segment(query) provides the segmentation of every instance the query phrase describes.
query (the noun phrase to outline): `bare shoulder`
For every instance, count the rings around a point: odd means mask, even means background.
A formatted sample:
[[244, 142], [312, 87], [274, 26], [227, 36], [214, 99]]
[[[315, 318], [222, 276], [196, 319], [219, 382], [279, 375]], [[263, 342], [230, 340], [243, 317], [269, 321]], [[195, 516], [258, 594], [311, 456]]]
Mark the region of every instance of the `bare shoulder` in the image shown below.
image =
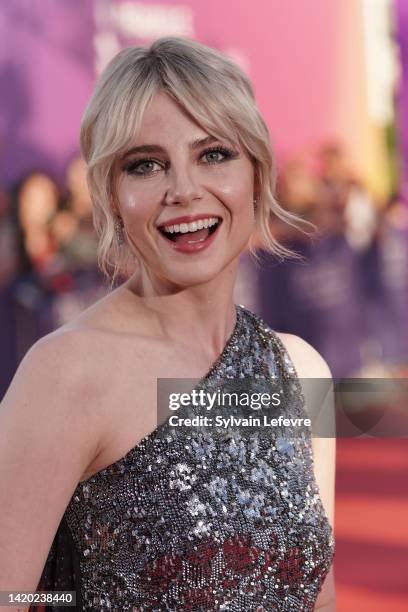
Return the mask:
[[293, 334], [276, 332], [284, 345], [295, 367], [300, 378], [331, 378], [332, 376], [329, 366], [321, 354], [309, 343], [300, 337]]
[[[101, 299], [73, 320], [37, 341], [27, 352], [20, 364], [0, 405], [0, 515], [0, 548], [6, 553], [0, 557], [0, 590], [35, 590], [56, 530], [75, 489], [81, 479], [103, 452], [106, 436], [112, 424], [112, 415], [130, 389], [123, 389], [122, 381], [129, 379], [129, 359], [136, 369], [138, 347], [133, 353], [123, 351], [119, 337], [125, 341], [130, 336], [121, 330], [120, 318], [114, 316], [117, 311], [116, 294]], [[136, 335], [131, 337], [132, 345], [139, 346]]]
[[[121, 316], [123, 305], [122, 292], [118, 289], [106, 295], [95, 302], [62, 326], [38, 340], [27, 353], [22, 363], [28, 365], [35, 362], [35, 368], [43, 371], [49, 381], [54, 377], [61, 377], [61, 382], [66, 386], [72, 385], [72, 390], [78, 393], [85, 393], [88, 400], [100, 385], [106, 385], [106, 369], [110, 368], [112, 374], [112, 363], [115, 359], [116, 348], [120, 346], [120, 341], [131, 337], [137, 345], [137, 332], [130, 334], [124, 323], [127, 317]], [[137, 324], [137, 315], [134, 320]]]
[[95, 387], [102, 384], [91, 374], [95, 370], [89, 365], [88, 336], [83, 331], [66, 329], [54, 332], [37, 341], [24, 357], [0, 405], [0, 480], [2, 484], [0, 495], [0, 513], [2, 517], [0, 528], [0, 546], [5, 552], [0, 561], [0, 590], [35, 590], [58, 524], [81, 476], [99, 452], [99, 422], [95, 415], [95, 402], [89, 400], [95, 396]]
[[[83, 410], [91, 396], [104, 381], [102, 368], [103, 358], [100, 353], [98, 359], [98, 348], [101, 349], [102, 334], [90, 326], [71, 324], [63, 326], [39, 339], [27, 352], [19, 366], [16, 375], [17, 380], [15, 385], [27, 384], [31, 381], [34, 386], [45, 386], [50, 394], [61, 394], [62, 390], [74, 399], [81, 400], [81, 406]], [[72, 403], [71, 407], [74, 411], [76, 403]]]
[[61, 432], [66, 423], [70, 422], [71, 432], [80, 441], [84, 429], [93, 432], [84, 439], [89, 450], [84, 450], [90, 459], [97, 453], [100, 442], [98, 420], [95, 410], [95, 398], [103, 392], [104, 378], [102, 374], [96, 375], [98, 371], [95, 365], [95, 340], [90, 332], [84, 329], [60, 329], [45, 336], [36, 342], [27, 352], [20, 364], [1, 403], [1, 413], [5, 419], [10, 416], [10, 430], [17, 436], [19, 431], [28, 433], [30, 426], [43, 427], [44, 439], [47, 432], [47, 425], [58, 428]]
[[25, 387], [29, 387], [32, 392], [38, 391], [46, 387], [50, 394], [60, 391], [62, 387], [66, 390], [74, 382], [78, 382], [83, 378], [84, 370], [78, 358], [85, 339], [83, 335], [71, 330], [58, 330], [47, 335], [38, 340], [26, 353], [20, 364], [4, 399], [8, 399], [10, 394], [21, 392]]
[[38, 340], [26, 354], [17, 372], [18, 384], [28, 384], [31, 379], [33, 386], [44, 386], [49, 394], [56, 393], [59, 397], [63, 391], [66, 408], [80, 416], [94, 419], [93, 431], [102, 432], [104, 422], [110, 416], [106, 410], [115, 388], [122, 384], [121, 375], [128, 374], [122, 366], [125, 362], [123, 347], [133, 346], [134, 350], [132, 354], [134, 366], [137, 370], [137, 356], [141, 351], [137, 332], [130, 334], [121, 321], [120, 313], [121, 301], [115, 291], [99, 300], [62, 326]]

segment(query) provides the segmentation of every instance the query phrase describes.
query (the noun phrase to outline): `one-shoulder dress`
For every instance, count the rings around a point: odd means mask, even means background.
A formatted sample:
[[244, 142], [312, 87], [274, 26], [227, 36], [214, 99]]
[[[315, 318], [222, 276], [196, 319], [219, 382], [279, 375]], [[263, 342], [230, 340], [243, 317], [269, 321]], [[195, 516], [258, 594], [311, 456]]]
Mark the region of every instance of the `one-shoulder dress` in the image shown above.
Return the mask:
[[[258, 430], [250, 435], [241, 435], [239, 428], [222, 438], [202, 429], [187, 428], [175, 435], [165, 419], [124, 456], [77, 486], [58, 527], [37, 590], [71, 590], [77, 593], [76, 610], [154, 612], [168, 611], [227, 612], [312, 611], [335, 554], [334, 534], [321, 500], [314, 474], [311, 434], [275, 438]], [[204, 386], [218, 380], [248, 378], [270, 379], [298, 385], [298, 402], [289, 402], [282, 408], [285, 416], [307, 416], [301, 387], [294, 365], [280, 338], [261, 318], [241, 305], [236, 305], [236, 325], [220, 356], [201, 382]], [[51, 605], [46, 610], [71, 609]]]

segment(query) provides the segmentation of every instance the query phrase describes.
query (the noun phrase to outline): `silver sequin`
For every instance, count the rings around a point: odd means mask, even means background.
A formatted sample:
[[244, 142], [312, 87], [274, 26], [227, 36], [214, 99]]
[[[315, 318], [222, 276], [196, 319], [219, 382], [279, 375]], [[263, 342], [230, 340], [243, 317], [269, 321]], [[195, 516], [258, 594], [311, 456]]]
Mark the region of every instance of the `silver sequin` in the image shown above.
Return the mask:
[[[311, 436], [263, 436], [258, 430], [248, 437], [233, 429], [224, 439], [202, 429], [175, 436], [165, 422], [119, 460], [78, 485], [66, 510], [50, 551], [39, 587], [44, 590], [78, 589], [79, 610], [160, 612], [164, 611], [293, 612], [312, 611], [323, 581], [329, 571], [335, 552], [334, 535], [321, 501], [314, 476]], [[201, 383], [209, 386], [220, 380], [250, 377], [257, 380], [272, 378], [291, 388], [290, 400], [282, 409], [286, 416], [306, 416], [304, 402], [295, 369], [280, 339], [260, 318], [241, 306], [237, 306], [237, 324], [221, 355]]]

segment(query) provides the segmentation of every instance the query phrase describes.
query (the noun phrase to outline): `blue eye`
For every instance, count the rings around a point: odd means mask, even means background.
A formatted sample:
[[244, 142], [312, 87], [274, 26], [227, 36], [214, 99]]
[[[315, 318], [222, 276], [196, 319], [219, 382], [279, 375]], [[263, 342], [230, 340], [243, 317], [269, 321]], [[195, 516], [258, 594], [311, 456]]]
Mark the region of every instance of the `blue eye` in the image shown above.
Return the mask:
[[[129, 174], [141, 176], [146, 176], [158, 171], [151, 168], [151, 166], [155, 164], [159, 166], [159, 169], [161, 169], [159, 162], [153, 159], [142, 159], [140, 160], [134, 161], [125, 166], [124, 170]], [[143, 171], [143, 167], [143, 166], [147, 167], [147, 171]], [[141, 167], [142, 171], [139, 171]], [[149, 167], [150, 164], [150, 169]]]
[[[145, 158], [132, 161], [125, 165], [123, 169], [127, 174], [142, 177], [148, 177], [153, 175], [163, 169], [167, 170], [170, 166], [170, 162], [161, 162], [152, 158]], [[200, 159], [207, 157], [207, 164], [218, 164], [237, 157], [238, 153], [232, 150], [222, 146], [217, 146], [205, 150], [200, 154]], [[207, 156], [213, 156], [212, 159]], [[153, 168], [156, 164], [157, 168]]]
[[210, 155], [223, 156], [209, 161], [207, 162], [211, 164], [222, 162], [237, 156], [235, 152], [225, 147], [218, 146], [206, 150], [202, 153], [202, 157]]

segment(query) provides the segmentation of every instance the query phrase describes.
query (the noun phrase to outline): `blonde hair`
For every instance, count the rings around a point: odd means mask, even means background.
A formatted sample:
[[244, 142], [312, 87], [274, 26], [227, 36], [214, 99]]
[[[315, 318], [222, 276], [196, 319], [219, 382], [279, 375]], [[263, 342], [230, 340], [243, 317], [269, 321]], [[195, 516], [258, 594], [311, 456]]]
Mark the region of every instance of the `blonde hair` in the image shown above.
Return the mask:
[[160, 91], [168, 94], [207, 132], [217, 138], [225, 138], [244, 149], [253, 162], [258, 190], [258, 202], [254, 232], [249, 244], [249, 252], [258, 261], [258, 247], [281, 258], [303, 258], [279, 243], [272, 234], [270, 224], [273, 215], [301, 231], [301, 225], [313, 225], [281, 207], [275, 198], [276, 170], [268, 129], [257, 107], [252, 84], [240, 67], [220, 52], [195, 41], [182, 37], [165, 37], [157, 40], [148, 47], [132, 46], [124, 49], [112, 59], [101, 75], [83, 116], [80, 135], [81, 152], [87, 164], [87, 178], [93, 205], [93, 222], [99, 238], [98, 263], [103, 273], [114, 282], [116, 275], [126, 275], [137, 262], [126, 243], [121, 246], [115, 238], [115, 215], [112, 205], [116, 202], [114, 169], [116, 159], [128, 147], [140, 128], [144, 112], [154, 95]]

